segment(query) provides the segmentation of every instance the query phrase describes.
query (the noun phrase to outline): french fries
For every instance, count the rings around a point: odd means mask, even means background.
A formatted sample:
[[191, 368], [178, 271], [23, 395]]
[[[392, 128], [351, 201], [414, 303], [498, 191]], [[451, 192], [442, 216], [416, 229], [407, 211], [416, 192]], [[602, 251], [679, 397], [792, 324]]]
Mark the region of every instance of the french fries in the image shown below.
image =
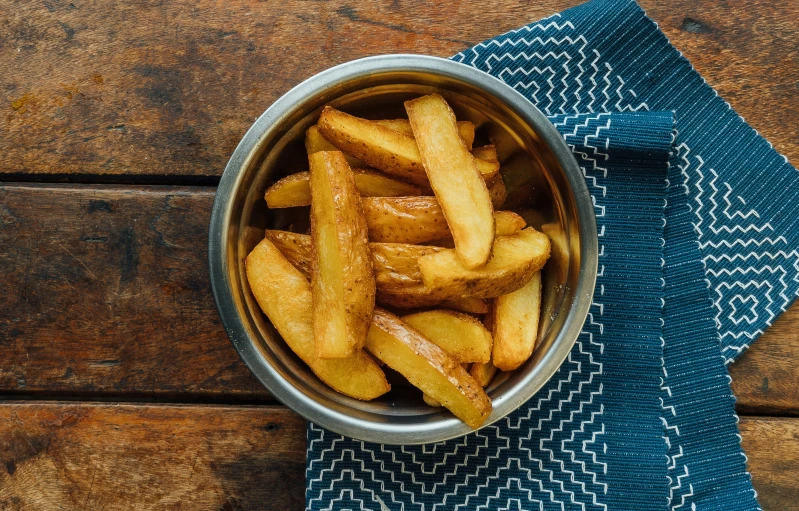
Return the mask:
[[[322, 136], [335, 147], [349, 155], [353, 155], [369, 166], [401, 178], [406, 181], [424, 187], [430, 186], [423, 166], [418, 146], [413, 136], [407, 135], [379, 123], [347, 114], [330, 107], [325, 107], [317, 124], [318, 129]], [[475, 159], [475, 163], [484, 179], [491, 179], [496, 175], [499, 166], [498, 162]]]
[[[307, 206], [311, 204], [310, 172], [297, 172], [281, 179], [266, 190], [265, 197], [268, 207], [273, 209], [290, 207]], [[392, 197], [422, 195], [422, 190], [417, 187], [390, 177], [382, 173], [370, 169], [354, 168], [352, 169], [357, 189], [362, 197]]]
[[532, 278], [533, 274], [542, 268], [549, 256], [550, 250], [550, 242], [546, 235], [529, 227], [509, 236], [500, 236], [495, 240], [492, 259], [481, 268], [470, 269], [465, 266], [454, 250], [450, 249], [420, 257], [418, 261], [425, 287], [432, 292], [452, 296], [467, 296], [483, 298], [497, 297], [514, 291], [525, 285]]
[[268, 239], [263, 239], [245, 259], [246, 273], [250, 288], [258, 304], [289, 347], [321, 380], [338, 392], [360, 400], [371, 400], [389, 391], [390, 387], [383, 372], [374, 360], [360, 349], [348, 358], [323, 359], [316, 356], [313, 328], [313, 311], [310, 285], [307, 280], [281, 253]]
[[456, 298], [447, 298], [433, 294], [422, 285], [418, 285], [413, 287], [394, 290], [385, 290], [378, 289], [376, 298], [377, 302], [385, 306], [400, 309], [415, 309], [440, 306], [440, 307], [472, 314], [482, 314], [487, 312], [489, 308], [485, 300], [470, 297]]
[[383, 242], [406, 243], [418, 243], [451, 237], [450, 229], [436, 198], [427, 196], [417, 197], [371, 197], [363, 199], [363, 208], [369, 231], [369, 238], [374, 241]]
[[406, 109], [430, 185], [438, 200], [452, 234], [458, 256], [466, 267], [473, 269], [484, 265], [490, 256], [495, 233], [493, 217], [493, 209], [485, 182], [478, 169], [474, 158], [467, 150], [458, 133], [454, 114], [441, 95], [433, 94], [405, 102]]
[[[268, 188], [263, 196], [270, 209], [311, 206], [309, 218], [302, 209], [275, 212], [274, 223], [296, 232], [266, 229], [263, 241], [246, 257], [246, 274], [255, 299], [290, 348], [330, 387], [355, 399], [374, 399], [391, 389], [381, 366], [386, 364], [420, 390], [428, 406], [445, 407], [472, 428], [480, 427], [491, 413], [491, 401], [484, 390], [499, 370], [512, 371], [528, 361], [536, 345], [542, 301], [541, 270], [553, 250], [558, 261], [547, 267], [547, 275], [561, 275], [569, 244], [559, 225], [543, 214], [527, 209], [548, 186], [540, 162], [519, 148], [514, 136], [474, 111], [470, 118], [481, 125], [479, 140], [487, 135], [494, 145], [475, 147], [475, 123], [457, 120], [443, 97], [435, 93], [404, 102], [408, 119], [366, 120], [325, 106], [317, 123], [306, 131], [305, 143], [310, 169], [281, 179]], [[402, 319], [375, 304], [406, 312]], [[498, 210], [508, 203], [520, 213]]]
[[469, 374], [472, 375], [472, 378], [483, 387], [488, 387], [488, 386], [494, 378], [494, 375], [497, 374], [497, 367], [489, 360], [488, 362], [480, 363], [475, 362], [469, 370]]
[[375, 299], [375, 283], [368, 244], [367, 230], [361, 203], [352, 172], [342, 153], [335, 151], [323, 151], [309, 155], [311, 194], [311, 232], [313, 252], [311, 263], [311, 282], [314, 310], [313, 320], [316, 354], [322, 358], [338, 358], [350, 356], [365, 343]]
[[397, 317], [382, 309], [376, 307], [365, 347], [371, 354], [402, 375], [412, 384], [448, 409], [456, 416], [473, 428], [479, 427], [490, 414], [492, 409], [491, 402], [483, 389], [463, 368], [455, 359], [415, 330], [404, 323]]
[[[338, 149], [324, 138], [320, 132], [318, 126], [313, 125], [306, 131], [305, 144], [307, 155], [322, 151], [336, 151]], [[352, 167], [368, 167], [365, 163], [358, 159], [349, 155], [345, 155], [348, 164]]]
[[540, 271], [534, 274], [532, 279], [526, 285], [511, 293], [497, 297], [494, 301], [493, 312], [493, 335], [494, 341], [492, 355], [493, 364], [498, 368], [504, 371], [510, 371], [516, 369], [529, 358], [533, 351], [538, 332], [538, 327], [541, 308], [541, 275]]
[[[386, 119], [373, 121], [376, 123], [394, 130], [409, 136], [413, 136], [412, 129], [410, 123], [407, 119]], [[458, 121], [457, 123], [459, 134], [466, 145], [468, 150], [472, 150], [475, 134], [475, 125], [468, 121]], [[485, 159], [491, 158], [484, 158], [473, 153], [477, 157]], [[496, 152], [494, 152], [495, 159], [496, 159]]]
[[[415, 244], [450, 239], [452, 235], [442, 208], [435, 197], [425, 196], [415, 197], [364, 197], [363, 208], [369, 230], [370, 239], [378, 242]], [[493, 214], [496, 236], [512, 234], [525, 226], [524, 219], [517, 214], [509, 211], [498, 211]]]
[[402, 320], [441, 348], [461, 363], [477, 362], [482, 363], [486, 362], [490, 359], [492, 346], [492, 339], [491, 335], [478, 320], [469, 315], [445, 310], [431, 310], [403, 316]]

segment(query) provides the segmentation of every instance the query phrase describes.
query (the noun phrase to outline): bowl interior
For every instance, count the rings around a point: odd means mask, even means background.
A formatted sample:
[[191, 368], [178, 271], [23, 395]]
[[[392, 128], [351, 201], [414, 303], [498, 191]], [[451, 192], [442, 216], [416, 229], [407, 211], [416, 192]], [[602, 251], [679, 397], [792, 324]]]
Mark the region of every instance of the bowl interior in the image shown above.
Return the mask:
[[[581, 267], [581, 238], [577, 199], [564, 166], [542, 134], [523, 119], [519, 112], [504, 101], [476, 86], [457, 79], [428, 73], [403, 71], [381, 73], [340, 82], [336, 86], [320, 90], [283, 113], [259, 139], [242, 163], [230, 205], [225, 252], [230, 287], [249, 339], [263, 363], [268, 364], [289, 386], [294, 397], [313, 403], [316, 409], [347, 417], [369, 428], [390, 425], [397, 433], [406, 428], [449, 428], [450, 433], [438, 437], [455, 436], [468, 431], [448, 411], [425, 406], [418, 390], [387, 370], [393, 388], [390, 393], [372, 402], [361, 402], [336, 393], [318, 380], [308, 368], [290, 351], [257, 305], [247, 283], [243, 260], [256, 244], [261, 241], [267, 228], [308, 233], [308, 208], [268, 210], [263, 198], [266, 188], [281, 177], [309, 169], [304, 144], [304, 131], [315, 123], [322, 107], [327, 104], [356, 115], [372, 119], [406, 117], [402, 101], [434, 92], [441, 94], [450, 104], [459, 120], [468, 120], [477, 125], [475, 147], [490, 143], [496, 146], [502, 163], [501, 172], [509, 192], [506, 205], [501, 208], [518, 212], [532, 226], [547, 233], [552, 240], [552, 255], [543, 272], [543, 306], [536, 349], [530, 360], [513, 373], [499, 373], [487, 390], [493, 401], [495, 412], [486, 424], [501, 417], [520, 404], [517, 397], [525, 386], [540, 388], [552, 372], [552, 352], [558, 343], [575, 341], [561, 335], [573, 304]], [[335, 424], [308, 417], [336, 430]], [[244, 359], [259, 378], [252, 361]], [[413, 442], [410, 438], [396, 438], [397, 442]], [[307, 410], [297, 410], [307, 416], [312, 414]], [[546, 378], [535, 376], [546, 371]], [[268, 388], [271, 382], [261, 378]]]

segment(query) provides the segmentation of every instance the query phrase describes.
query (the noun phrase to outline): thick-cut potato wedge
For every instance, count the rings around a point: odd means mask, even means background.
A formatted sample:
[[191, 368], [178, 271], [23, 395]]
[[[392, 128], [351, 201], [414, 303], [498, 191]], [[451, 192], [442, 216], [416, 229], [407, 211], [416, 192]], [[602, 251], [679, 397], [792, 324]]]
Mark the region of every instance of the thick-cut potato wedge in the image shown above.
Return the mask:
[[482, 387], [486, 387], [490, 384], [498, 369], [490, 359], [488, 362], [482, 363], [473, 363], [470, 369], [470, 374]]
[[420, 284], [422, 282], [422, 278], [417, 261], [419, 257], [444, 250], [443, 248], [432, 246], [427, 246], [399, 243], [381, 243], [371, 242], [370, 246], [376, 282], [378, 287], [383, 290], [389, 290], [395, 288], [403, 288]]
[[311, 207], [311, 231], [313, 251], [311, 271], [311, 282], [314, 310], [314, 331], [317, 356], [324, 358], [348, 357], [364, 345], [374, 305], [375, 282], [368, 242], [367, 229], [360, 198], [353, 175], [340, 151], [323, 151], [309, 155], [312, 202]]
[[428, 184], [417, 146], [413, 137], [368, 120], [353, 116], [329, 107], [324, 107], [317, 125], [322, 135], [340, 150], [365, 162], [370, 166], [401, 178], [409, 182], [423, 186]]
[[526, 221], [519, 215], [510, 211], [496, 211], [494, 217], [496, 224], [496, 236], [506, 236], [514, 234], [526, 227]]
[[478, 298], [464, 297], [456, 298], [444, 300], [440, 304], [441, 307], [471, 314], [485, 314], [490, 310], [486, 301]]
[[[373, 122], [388, 127], [409, 136], [413, 136], [412, 128], [408, 119], [387, 119], [383, 120], [377, 120]], [[459, 134], [470, 151], [472, 150], [475, 134], [475, 125], [468, 121], [458, 121], [457, 123]], [[493, 152], [494, 156], [496, 156], [496, 151]], [[490, 157], [490, 153], [487, 153]], [[483, 158], [487, 159], [491, 158]]]
[[312, 298], [309, 282], [281, 253], [269, 240], [265, 239], [258, 244], [245, 260], [247, 278], [253, 294], [260, 307], [289, 347], [324, 382], [335, 390], [353, 398], [364, 400], [373, 399], [391, 390], [382, 370], [370, 356], [358, 349], [351, 357], [335, 359], [322, 359], [316, 356], [314, 344]]
[[[423, 166], [420, 152], [414, 137], [375, 122], [350, 115], [330, 107], [325, 107], [317, 124], [319, 131], [327, 141], [340, 150], [366, 163], [361, 166], [369, 166], [399, 177], [411, 183], [424, 187], [430, 186]], [[484, 179], [491, 179], [496, 175], [499, 166], [497, 162], [474, 159], [474, 162]]]
[[[316, 125], [312, 125], [306, 132], [305, 144], [307, 155], [322, 151], [337, 151], [338, 149], [323, 137]], [[352, 167], [368, 167], [365, 163], [357, 158], [345, 154], [346, 162]]]
[[452, 356], [461, 363], [480, 362], [486, 362], [490, 359], [492, 346], [492, 338], [490, 332], [486, 330], [480, 321], [469, 315], [445, 310], [431, 310], [405, 316], [401, 319]]
[[498, 237], [494, 243], [493, 256], [486, 265], [477, 269], [469, 269], [464, 265], [455, 251], [451, 249], [420, 257], [418, 261], [424, 284], [433, 294], [438, 293], [451, 296], [490, 298], [513, 292], [526, 284], [532, 278], [533, 274], [542, 268], [550, 254], [550, 241], [545, 234], [528, 227], [512, 235]]
[[[268, 208], [281, 208], [307, 206], [311, 204], [310, 177], [310, 172], [299, 172], [280, 179], [269, 188], [264, 195]], [[356, 186], [362, 197], [391, 197], [420, 195], [422, 192], [420, 188], [388, 176], [380, 172], [369, 169], [352, 168]]]
[[376, 298], [377, 302], [385, 306], [401, 309], [415, 309], [433, 307], [440, 307], [472, 314], [484, 314], [490, 309], [483, 299], [468, 297], [456, 297], [446, 298], [440, 295], [433, 294], [421, 284], [407, 288], [384, 290], [378, 289]]
[[313, 250], [311, 237], [310, 235], [278, 230], [265, 230], [265, 238], [269, 240], [275, 245], [285, 258], [307, 278], [311, 279], [312, 254]]
[[494, 301], [493, 312], [493, 330], [494, 342], [492, 354], [493, 365], [504, 371], [508, 371], [516, 369], [528, 359], [533, 351], [538, 332], [538, 327], [541, 308], [541, 275], [540, 271], [534, 274], [532, 279], [526, 285], [511, 293], [497, 297]]
[[507, 191], [501, 174], [499, 174], [493, 178], [488, 185], [488, 189], [491, 200], [495, 210], [503, 207], [507, 197]]
[[405, 106], [430, 184], [445, 216], [455, 244], [455, 249], [466, 268], [476, 268], [484, 265], [490, 256], [495, 233], [493, 217], [493, 208], [485, 182], [476, 166], [474, 157], [468, 152], [458, 134], [454, 113], [441, 95], [433, 94], [405, 102]]
[[450, 237], [451, 233], [444, 214], [435, 197], [429, 196], [417, 197], [372, 197], [363, 199], [363, 208], [369, 231], [370, 240], [380, 242], [407, 243], [420, 243]]
[[423, 393], [423, 400], [427, 405], [432, 407], [439, 408], [442, 406], [441, 403], [436, 400], [428, 395]]
[[483, 389], [463, 368], [455, 359], [415, 330], [404, 323], [397, 317], [382, 309], [376, 307], [365, 347], [372, 354], [387, 365], [401, 374], [413, 385], [447, 408], [456, 416], [473, 428], [479, 427], [491, 413], [492, 407], [491, 402]]
[[485, 145], [473, 149], [472, 152], [473, 156], [480, 159], [491, 162], [496, 162], [497, 168], [499, 168], [499, 162], [497, 158], [497, 152], [495, 146], [491, 145]]
[[[370, 241], [390, 243], [408, 243], [415, 244], [450, 239], [452, 235], [443, 211], [437, 199], [430, 196], [419, 196], [415, 197], [364, 197], [363, 208], [369, 230]], [[510, 211], [498, 211], [493, 214], [496, 226], [496, 236], [513, 234], [526, 225], [520, 216]], [[444, 242], [443, 246], [452, 246]]]

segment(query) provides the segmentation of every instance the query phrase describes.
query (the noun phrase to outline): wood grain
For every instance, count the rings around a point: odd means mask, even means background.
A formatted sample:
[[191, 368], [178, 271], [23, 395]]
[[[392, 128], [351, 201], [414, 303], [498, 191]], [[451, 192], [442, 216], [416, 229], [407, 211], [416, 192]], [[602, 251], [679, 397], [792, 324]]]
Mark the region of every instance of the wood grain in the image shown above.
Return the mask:
[[[295, 0], [259, 3], [215, 0], [92, 4], [84, 1], [0, 2], [0, 175], [18, 179], [57, 179], [183, 183], [210, 183], [219, 175], [238, 141], [254, 119], [285, 91], [309, 76], [338, 63], [368, 55], [403, 52], [448, 56], [480, 41], [574, 5], [578, 1], [560, 0], [490, 2], [466, 0], [443, 9], [433, 2], [411, 1], [350, 3], [339, 0], [324, 3]], [[735, 108], [794, 162], [799, 161], [799, 43], [799, 3], [762, 0], [643, 0], [642, 4], [676, 45]]]
[[772, 325], [737, 361], [730, 366], [730, 373], [733, 379], [732, 388], [738, 401], [737, 407], [740, 414], [775, 415], [799, 415], [799, 327], [799, 302], [797, 302]]
[[[269, 400], [269, 395], [242, 364], [222, 328], [211, 296], [207, 268], [207, 226], [213, 198], [213, 189], [151, 186], [141, 187], [30, 184], [0, 186], [0, 246], [9, 248], [0, 252], [0, 288], [15, 290], [0, 296], [0, 394], [51, 395], [93, 394], [97, 396], [146, 397], [165, 399]], [[799, 320], [799, 305], [794, 305], [732, 368], [733, 386], [741, 413], [797, 413], [799, 409], [799, 335], [795, 326]]]
[[799, 511], [799, 452], [799, 418], [753, 418], [742, 418], [739, 424], [742, 437], [742, 444], [748, 458], [748, 467], [753, 479], [753, 483], [758, 495], [758, 499], [764, 511]]
[[[303, 509], [305, 444], [305, 421], [283, 407], [138, 405], [103, 405], [83, 403], [17, 403], [0, 406], [0, 509], [47, 511], [51, 510], [194, 509], [251, 510], [296, 510]], [[743, 418], [740, 427], [758, 495], [765, 511], [799, 510], [799, 418]]]
[[245, 510], [299, 510], [304, 508], [305, 429], [306, 422], [283, 407], [151, 406], [35, 403], [0, 405], [0, 509], [41, 511], [58, 510], [121, 510], [138, 509], [183, 510], [211, 509], [224, 511]]
[[207, 229], [214, 190], [205, 188], [155, 187], [123, 187], [38, 185], [28, 186], [0, 185], [0, 290], [0, 393], [94, 393], [99, 396], [167, 397], [179, 395], [197, 397], [222, 395], [234, 401], [240, 395], [265, 399], [269, 396], [249, 373], [227, 339], [212, 300], [207, 268]]

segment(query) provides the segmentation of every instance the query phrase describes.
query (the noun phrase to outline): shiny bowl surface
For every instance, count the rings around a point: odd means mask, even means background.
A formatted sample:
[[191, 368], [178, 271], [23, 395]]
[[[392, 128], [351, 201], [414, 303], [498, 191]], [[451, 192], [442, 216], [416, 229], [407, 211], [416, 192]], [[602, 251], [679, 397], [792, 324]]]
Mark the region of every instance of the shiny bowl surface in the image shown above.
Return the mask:
[[578, 337], [592, 301], [597, 269], [597, 234], [593, 205], [580, 169], [562, 137], [540, 111], [510, 86], [469, 66], [434, 57], [414, 55], [386, 55], [352, 61], [317, 74], [286, 93], [259, 117], [238, 145], [224, 171], [213, 206], [209, 238], [210, 277], [216, 303], [229, 338], [250, 370], [277, 399], [309, 420], [330, 430], [362, 440], [390, 444], [413, 444], [435, 442], [467, 434], [472, 430], [445, 410], [425, 406], [418, 391], [388, 374], [394, 389], [374, 402], [360, 402], [337, 393], [325, 385], [290, 351], [256, 303], [246, 281], [243, 261], [251, 249], [264, 237], [264, 228], [307, 230], [307, 207], [268, 211], [263, 197], [266, 187], [281, 177], [308, 167], [303, 141], [305, 130], [315, 122], [323, 106], [329, 104], [347, 112], [371, 118], [404, 118], [402, 101], [436, 91], [446, 98], [460, 120], [470, 120], [478, 127], [476, 144], [490, 140], [497, 145], [510, 188], [517, 190], [509, 198], [515, 211], [522, 212], [530, 225], [543, 230], [552, 238], [552, 255], [543, 273], [543, 307], [536, 350], [530, 360], [514, 372], [498, 374], [487, 390], [493, 402], [493, 412], [484, 425], [491, 424], [518, 408], [546, 383], [562, 363]]

